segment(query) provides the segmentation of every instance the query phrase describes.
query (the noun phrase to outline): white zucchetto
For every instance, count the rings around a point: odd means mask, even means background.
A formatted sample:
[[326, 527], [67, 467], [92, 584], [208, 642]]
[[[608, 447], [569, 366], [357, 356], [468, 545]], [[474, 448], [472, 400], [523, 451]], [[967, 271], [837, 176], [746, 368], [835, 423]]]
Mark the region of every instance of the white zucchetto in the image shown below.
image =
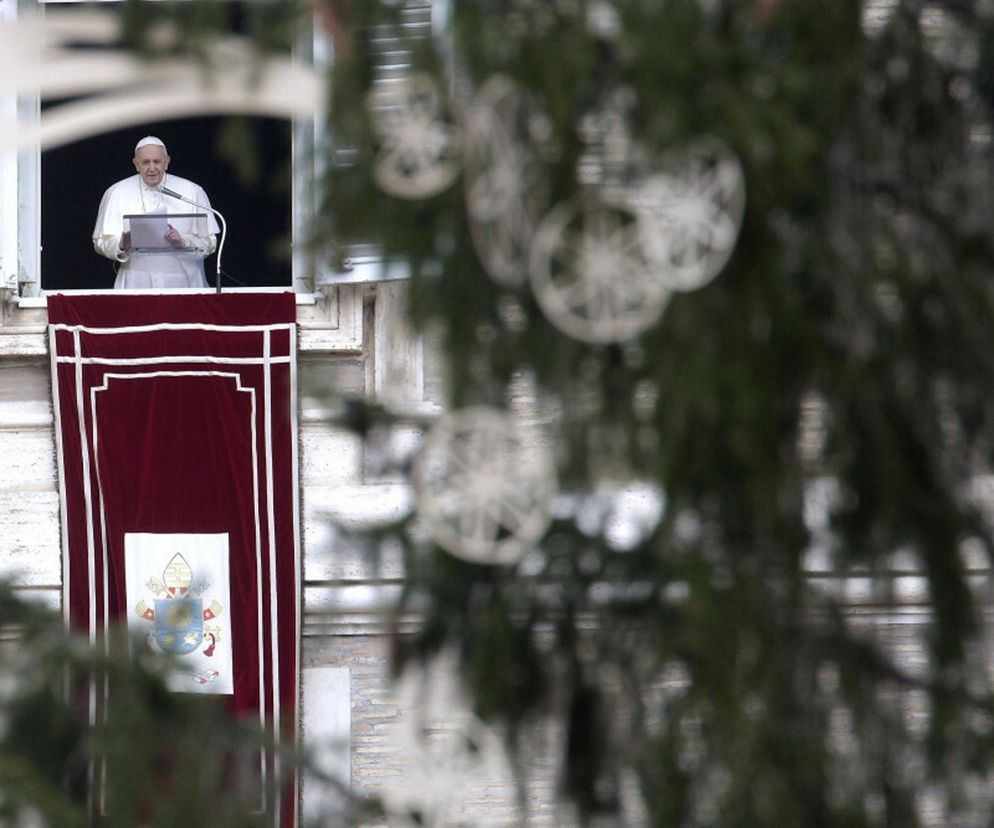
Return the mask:
[[165, 152], [166, 149], [165, 144], [157, 137], [149, 135], [139, 140], [135, 147], [135, 154], [141, 148], [145, 146], [153, 145], [162, 147]]

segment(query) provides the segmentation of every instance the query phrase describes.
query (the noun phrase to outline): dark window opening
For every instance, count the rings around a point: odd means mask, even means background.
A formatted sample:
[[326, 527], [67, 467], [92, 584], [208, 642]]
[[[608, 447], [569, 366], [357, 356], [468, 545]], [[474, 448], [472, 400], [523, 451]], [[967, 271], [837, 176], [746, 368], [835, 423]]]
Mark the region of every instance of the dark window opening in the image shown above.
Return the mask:
[[[283, 119], [252, 117], [203, 117], [144, 123], [46, 151], [41, 155], [41, 269], [43, 290], [112, 289], [115, 276], [114, 263], [93, 251], [92, 232], [100, 200], [107, 186], [136, 173], [131, 162], [136, 142], [145, 135], [156, 135], [166, 143], [170, 159], [169, 172], [193, 180], [205, 189], [213, 207], [226, 218], [228, 230], [222, 254], [222, 287], [291, 286], [291, 123]], [[204, 262], [209, 285], [213, 286], [217, 267], [215, 254]]]

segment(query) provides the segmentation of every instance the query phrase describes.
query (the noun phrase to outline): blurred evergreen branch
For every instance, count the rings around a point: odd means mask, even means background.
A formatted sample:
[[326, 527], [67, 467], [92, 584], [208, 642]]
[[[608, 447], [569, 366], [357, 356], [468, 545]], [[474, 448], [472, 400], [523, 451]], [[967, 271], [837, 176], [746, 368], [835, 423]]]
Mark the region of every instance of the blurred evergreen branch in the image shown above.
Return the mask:
[[269, 824], [259, 813], [260, 796], [274, 797], [277, 791], [272, 782], [260, 788], [258, 756], [267, 749], [280, 752], [284, 766], [307, 770], [291, 746], [274, 744], [257, 723], [236, 720], [221, 698], [169, 692], [162, 677], [169, 664], [143, 656], [122, 631], [115, 633], [109, 647], [93, 646], [65, 630], [61, 618], [35, 603], [23, 600], [7, 583], [0, 583], [0, 632], [3, 657], [0, 661], [0, 823], [11, 826], [39, 824], [59, 828], [92, 824], [93, 794], [106, 812], [101, 824], [116, 826], [202, 824], [207, 813], [215, 826], [259, 826]]
[[[992, 721], [986, 579], [992, 555], [988, 507], [970, 494], [973, 483], [991, 472], [994, 440], [991, 155], [994, 20], [988, 4], [777, 0], [534, 3], [521, 0], [470, 0], [451, 4], [448, 28], [432, 40], [397, 37], [415, 69], [435, 77], [450, 110], [460, 113], [488, 78], [503, 73], [538, 101], [551, 126], [542, 153], [550, 184], [547, 208], [586, 189], [576, 170], [584, 145], [581, 121], [620, 89], [634, 101], [627, 125], [649, 168], [666, 152], [702, 135], [718, 136], [734, 149], [745, 172], [747, 195], [741, 235], [724, 273], [700, 292], [674, 295], [657, 325], [625, 343], [594, 346], [564, 338], [545, 318], [527, 285], [501, 286], [488, 277], [473, 244], [464, 180], [423, 200], [392, 199], [374, 184], [376, 137], [366, 105], [379, 60], [372, 41], [401, 3], [324, 3], [336, 34], [330, 161], [324, 209], [338, 249], [362, 239], [411, 269], [411, 319], [442, 342], [450, 405], [508, 404], [520, 377], [533, 378], [552, 418], [562, 485], [576, 507], [552, 525], [536, 553], [515, 570], [465, 564], [432, 547], [414, 525], [389, 527], [382, 541], [404, 545], [407, 581], [398, 611], [424, 612], [418, 633], [397, 635], [397, 665], [455, 646], [479, 713], [509, 725], [514, 746], [534, 719], [553, 712], [566, 726], [563, 790], [586, 818], [618, 811], [623, 772], [634, 770], [653, 826], [912, 826], [924, 824], [922, 790], [945, 809], [936, 824], [986, 824], [991, 818]], [[660, 526], [632, 549], [617, 550], [603, 531], [590, 531], [583, 503], [607, 475], [657, 485], [665, 506]], [[901, 613], [893, 561], [910, 561], [925, 580], [922, 656], [910, 657], [889, 626]], [[820, 586], [848, 577], [868, 579], [876, 624]], [[811, 526], [812, 492], [829, 483], [818, 528]], [[982, 558], [981, 570], [968, 570], [966, 551]]]

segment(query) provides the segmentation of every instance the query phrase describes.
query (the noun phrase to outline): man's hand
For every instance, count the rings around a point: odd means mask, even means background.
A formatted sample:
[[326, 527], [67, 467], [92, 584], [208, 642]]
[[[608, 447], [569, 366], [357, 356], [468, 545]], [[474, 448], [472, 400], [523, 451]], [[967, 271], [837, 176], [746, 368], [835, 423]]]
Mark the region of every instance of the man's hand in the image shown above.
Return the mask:
[[169, 244], [175, 248], [180, 248], [185, 246], [185, 242], [179, 232], [171, 225], [167, 224], [167, 229], [165, 237]]
[[124, 251], [127, 251], [131, 249], [131, 235], [129, 230], [123, 233], [119, 242], [119, 248]]

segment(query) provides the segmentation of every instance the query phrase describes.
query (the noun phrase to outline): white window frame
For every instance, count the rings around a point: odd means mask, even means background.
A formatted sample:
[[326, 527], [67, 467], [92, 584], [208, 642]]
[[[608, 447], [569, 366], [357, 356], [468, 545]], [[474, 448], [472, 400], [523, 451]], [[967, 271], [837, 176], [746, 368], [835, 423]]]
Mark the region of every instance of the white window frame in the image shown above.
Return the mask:
[[[292, 286], [296, 293], [313, 294], [325, 286], [404, 279], [411, 275], [405, 263], [395, 263], [385, 270], [375, 245], [356, 246], [344, 271], [337, 270], [326, 257], [309, 250], [304, 242], [318, 208], [315, 183], [322, 178], [322, 153], [314, 151], [324, 146], [324, 124], [314, 119], [297, 119], [291, 123], [291, 158], [293, 177], [291, 190]], [[0, 288], [7, 288], [24, 297], [43, 296], [41, 264], [41, 150], [37, 147], [19, 152], [0, 152]], [[37, 125], [41, 109], [39, 96], [0, 93], [0, 129], [10, 136]], [[316, 28], [302, 37], [298, 55], [323, 71], [333, 61], [333, 46], [323, 32]], [[79, 0], [0, 0], [0, 22], [12, 21], [25, 14], [43, 14], [46, 6], [83, 2]], [[420, 0], [430, 9], [431, 29], [437, 34], [444, 30], [451, 12], [450, 0]]]
[[[24, 295], [37, 295], [40, 289], [40, 211], [36, 208], [39, 204], [40, 170], [40, 152], [0, 151], [0, 286]], [[19, 130], [35, 122], [39, 114], [39, 103], [37, 99], [4, 92], [0, 97], [0, 127], [6, 135], [17, 138]], [[0, 0], [0, 22], [6, 23], [16, 20], [24, 0]]]
[[[19, 151], [0, 151], [0, 288], [8, 288], [21, 297], [43, 296], [41, 257], [41, 149], [36, 147]], [[317, 202], [313, 184], [320, 174], [313, 149], [322, 141], [323, 125], [314, 119], [298, 119], [290, 123], [293, 178], [291, 191], [292, 287], [296, 293], [312, 294], [319, 285], [354, 280], [341, 278], [331, 268], [318, 262], [298, 241], [306, 238], [305, 232], [316, 213]], [[14, 137], [38, 123], [42, 103], [38, 95], [3, 93], [0, 97], [0, 127], [6, 135]], [[83, 0], [0, 0], [0, 23], [11, 22], [28, 13], [43, 14], [46, 5], [79, 2]], [[310, 39], [305, 35], [300, 53], [304, 58], [312, 58], [319, 67], [326, 67], [332, 56], [331, 48], [323, 34], [316, 30]]]

